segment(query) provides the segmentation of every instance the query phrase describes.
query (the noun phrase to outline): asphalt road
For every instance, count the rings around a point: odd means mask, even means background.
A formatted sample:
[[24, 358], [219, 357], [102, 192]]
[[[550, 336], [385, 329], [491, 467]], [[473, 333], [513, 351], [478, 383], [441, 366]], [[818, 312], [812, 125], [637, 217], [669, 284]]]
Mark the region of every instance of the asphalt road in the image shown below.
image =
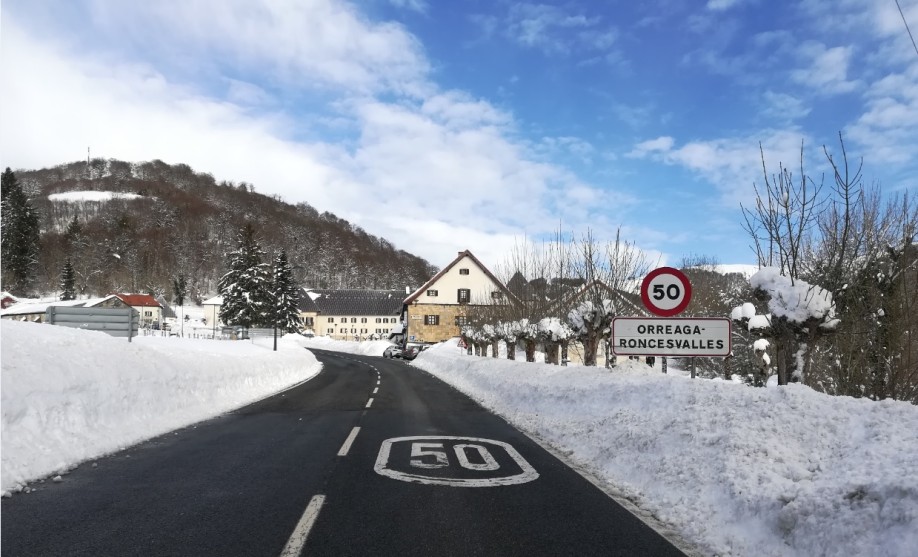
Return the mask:
[[75, 469], [59, 483], [36, 483], [37, 491], [3, 499], [0, 550], [5, 557], [44, 555], [150, 555], [237, 556], [328, 555], [469, 556], [612, 555], [657, 556], [683, 555], [676, 547], [520, 432], [437, 379], [400, 361], [316, 351], [325, 368], [318, 376], [303, 385], [218, 418], [152, 440]]

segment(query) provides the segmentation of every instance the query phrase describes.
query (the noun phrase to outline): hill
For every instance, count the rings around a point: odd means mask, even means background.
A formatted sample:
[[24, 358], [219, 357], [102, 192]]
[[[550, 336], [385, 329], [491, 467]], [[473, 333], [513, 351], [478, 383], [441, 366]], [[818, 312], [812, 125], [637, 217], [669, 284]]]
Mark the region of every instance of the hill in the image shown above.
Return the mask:
[[226, 271], [226, 254], [235, 248], [237, 233], [247, 221], [255, 227], [259, 242], [270, 258], [282, 248], [286, 250], [298, 282], [310, 287], [396, 289], [420, 285], [438, 270], [425, 260], [404, 251], [329, 212], [321, 212], [304, 202], [292, 205], [275, 196], [259, 194], [251, 183], [217, 182], [211, 174], [196, 172], [186, 164], [170, 165], [158, 160], [136, 163], [115, 160], [94, 159], [37, 170], [16, 170], [16, 176], [41, 218], [41, 248], [34, 290], [39, 293], [55, 293], [59, 290], [60, 273], [68, 256], [75, 267], [78, 295], [99, 295], [115, 291], [145, 292], [171, 295], [172, 278], [185, 274], [190, 298], [197, 302], [215, 292], [218, 280]]

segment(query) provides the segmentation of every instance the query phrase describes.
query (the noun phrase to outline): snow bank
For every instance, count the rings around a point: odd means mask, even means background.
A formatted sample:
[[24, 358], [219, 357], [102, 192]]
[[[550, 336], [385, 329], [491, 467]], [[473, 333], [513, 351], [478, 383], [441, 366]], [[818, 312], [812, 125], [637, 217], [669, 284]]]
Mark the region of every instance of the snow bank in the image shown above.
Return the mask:
[[361, 355], [382, 356], [385, 349], [394, 343], [385, 340], [365, 341], [350, 341], [336, 340], [323, 336], [317, 336], [312, 338], [304, 338], [300, 341], [302, 345], [308, 348], [322, 349], [327, 350]]
[[132, 342], [101, 333], [53, 326], [0, 320], [2, 376], [2, 491], [18, 490], [28, 481], [66, 470], [83, 461], [220, 414], [269, 395], [318, 374], [321, 364], [297, 342], [298, 335], [288, 335], [279, 341], [277, 353], [271, 350], [273, 339], [260, 339], [256, 342], [196, 340], [154, 336], [134, 338]]
[[423, 351], [413, 363], [468, 394], [525, 431], [535, 435], [620, 490], [711, 555], [806, 556], [829, 554], [911, 556], [918, 545], [918, 408], [905, 402], [879, 402], [824, 395], [795, 384], [780, 388], [752, 388], [724, 381], [695, 380], [660, 374], [640, 363], [628, 361], [611, 372], [594, 368], [571, 368], [467, 356], [451, 342]]

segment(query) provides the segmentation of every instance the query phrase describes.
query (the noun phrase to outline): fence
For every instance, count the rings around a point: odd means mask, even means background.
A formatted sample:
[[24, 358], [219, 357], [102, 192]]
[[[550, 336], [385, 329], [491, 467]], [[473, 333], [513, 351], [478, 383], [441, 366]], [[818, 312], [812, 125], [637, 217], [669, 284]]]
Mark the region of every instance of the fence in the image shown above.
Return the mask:
[[131, 308], [85, 308], [58, 306], [49, 306], [46, 311], [46, 322], [55, 325], [88, 330], [101, 331], [116, 337], [127, 337], [130, 343], [132, 337], [137, 335], [139, 324], [139, 313]]

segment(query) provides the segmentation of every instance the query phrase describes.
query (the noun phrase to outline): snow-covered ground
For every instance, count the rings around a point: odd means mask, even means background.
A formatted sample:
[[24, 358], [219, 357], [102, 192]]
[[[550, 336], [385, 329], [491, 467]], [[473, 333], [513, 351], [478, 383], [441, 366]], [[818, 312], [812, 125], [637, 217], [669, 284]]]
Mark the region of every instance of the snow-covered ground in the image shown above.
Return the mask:
[[[918, 548], [918, 407], [902, 402], [881, 402], [824, 395], [798, 385], [776, 388], [754, 388], [731, 382], [687, 378], [677, 371], [666, 376], [638, 362], [628, 361], [611, 372], [602, 368], [566, 367], [467, 356], [452, 341], [422, 352], [412, 364], [446, 381], [593, 474], [674, 529], [706, 554], [744, 556], [913, 556]], [[357, 353], [373, 352], [357, 343], [310, 340], [306, 345]]]
[[156, 336], [135, 337], [132, 342], [102, 333], [48, 325], [1, 320], [0, 325], [0, 349], [2, 429], [2, 492], [21, 490], [29, 480], [63, 472], [77, 464], [155, 436], [224, 413], [314, 376], [322, 368], [314, 356], [299, 344], [299, 334], [283, 337], [274, 353], [272, 338], [252, 341], [218, 341]]
[[[562, 367], [467, 356], [451, 342], [423, 351], [412, 364], [448, 382], [544, 443], [666, 523], [705, 554], [744, 556], [912, 556], [918, 546], [918, 407], [895, 401], [876, 402], [823, 395], [801, 386], [762, 389], [715, 380], [692, 380], [675, 372], [665, 376], [637, 362], [627, 362], [612, 371], [578, 366]], [[194, 340], [163, 337], [140, 337], [131, 342], [97, 333], [2, 321], [2, 489], [14, 490], [28, 480], [64, 470], [80, 462], [154, 435], [216, 415], [315, 375], [320, 366], [301, 346], [380, 356], [388, 342], [349, 342], [285, 336], [277, 353], [270, 352], [270, 339], [251, 341]]]

